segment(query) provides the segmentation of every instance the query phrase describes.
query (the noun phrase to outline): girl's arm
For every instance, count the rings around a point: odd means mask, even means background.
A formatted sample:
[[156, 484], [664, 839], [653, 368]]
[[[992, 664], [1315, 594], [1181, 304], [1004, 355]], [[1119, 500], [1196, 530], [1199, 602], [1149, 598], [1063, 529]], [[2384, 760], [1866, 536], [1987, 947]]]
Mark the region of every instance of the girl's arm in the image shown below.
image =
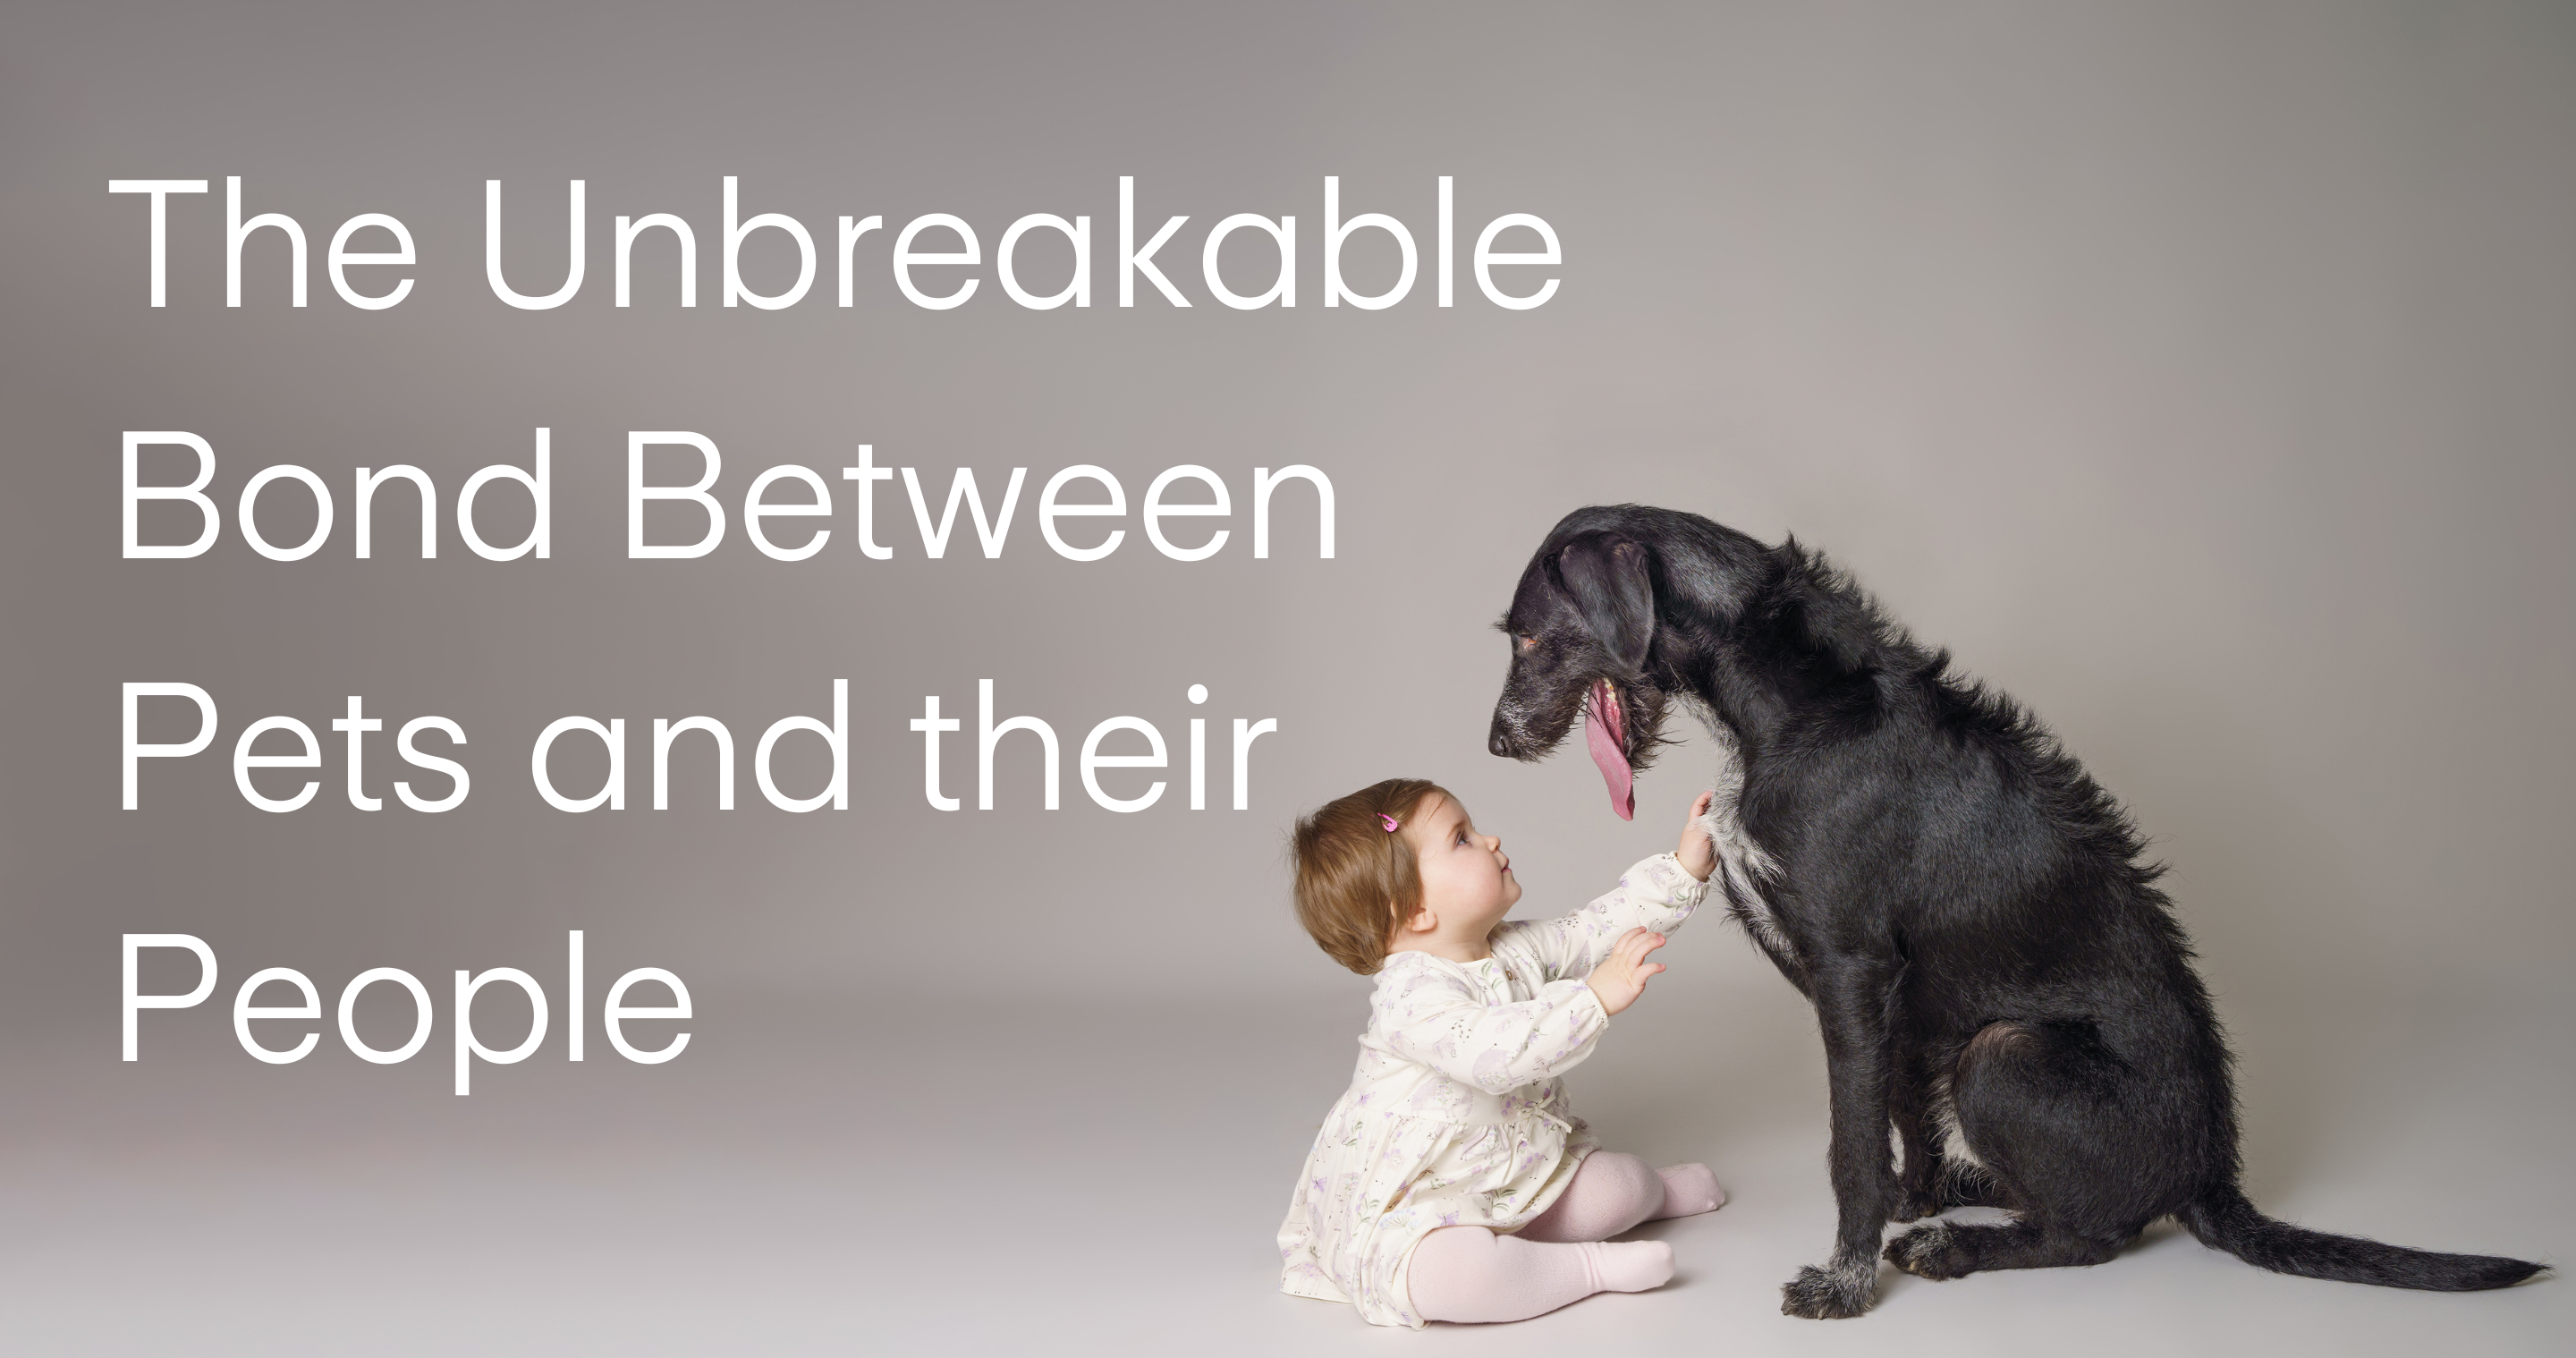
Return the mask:
[[1643, 860], [1623, 874], [1617, 887], [1577, 911], [1552, 919], [1506, 925], [1515, 941], [1537, 954], [1547, 981], [1587, 977], [1632, 928], [1668, 935], [1690, 916], [1704, 897], [1713, 857], [1702, 822], [1713, 796], [1704, 792], [1693, 803], [1676, 852]]
[[1491, 1005], [1463, 979], [1432, 965], [1414, 964], [1404, 976], [1388, 978], [1376, 998], [1372, 1035], [1384, 1050], [1496, 1095], [1563, 1072], [1588, 1057], [1609, 1017], [1594, 990], [1579, 979], [1546, 984], [1532, 1001]]

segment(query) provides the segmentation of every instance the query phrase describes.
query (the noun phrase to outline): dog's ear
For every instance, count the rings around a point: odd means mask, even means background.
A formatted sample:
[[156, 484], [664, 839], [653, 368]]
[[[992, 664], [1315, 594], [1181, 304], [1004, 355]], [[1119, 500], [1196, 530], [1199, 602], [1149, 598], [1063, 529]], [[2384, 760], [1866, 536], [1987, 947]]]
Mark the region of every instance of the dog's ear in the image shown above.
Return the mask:
[[1653, 593], [1645, 547], [1631, 539], [1594, 532], [1574, 538], [1560, 552], [1555, 565], [1570, 597], [1597, 641], [1632, 674], [1642, 668], [1655, 628]]

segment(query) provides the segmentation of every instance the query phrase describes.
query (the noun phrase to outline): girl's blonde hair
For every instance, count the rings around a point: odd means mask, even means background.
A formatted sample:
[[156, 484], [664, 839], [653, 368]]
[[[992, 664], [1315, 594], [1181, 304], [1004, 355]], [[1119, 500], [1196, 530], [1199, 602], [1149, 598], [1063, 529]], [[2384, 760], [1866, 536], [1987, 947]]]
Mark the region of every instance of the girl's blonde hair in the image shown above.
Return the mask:
[[1421, 908], [1422, 888], [1414, 851], [1404, 837], [1387, 826], [1410, 818], [1427, 797], [1447, 791], [1424, 779], [1389, 779], [1331, 802], [1297, 821], [1292, 838], [1295, 907], [1300, 921], [1327, 955], [1361, 976], [1373, 974], [1382, 967], [1396, 926]]

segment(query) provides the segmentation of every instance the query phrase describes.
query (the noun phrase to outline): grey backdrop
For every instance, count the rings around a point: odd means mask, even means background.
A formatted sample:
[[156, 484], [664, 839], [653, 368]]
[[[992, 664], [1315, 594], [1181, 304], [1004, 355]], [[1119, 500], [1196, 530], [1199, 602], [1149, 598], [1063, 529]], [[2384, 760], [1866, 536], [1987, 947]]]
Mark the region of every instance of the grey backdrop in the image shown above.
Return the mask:
[[[1701, 922], [1573, 1090], [1612, 1144], [1715, 1164], [1737, 1202], [1675, 1226], [1680, 1282], [1500, 1331], [1374, 1334], [1346, 1310], [1277, 1296], [1269, 1236], [1315, 1119], [1339, 1089], [1365, 997], [1289, 920], [1281, 836], [1297, 810], [1382, 776], [1438, 777], [1512, 848], [1534, 911], [1568, 908], [1669, 834], [1709, 766], [1696, 742], [1641, 780], [1637, 824], [1614, 821], [1579, 750], [1530, 769], [1482, 753], [1504, 646], [1487, 627], [1545, 528], [1578, 504], [1639, 499], [1823, 546], [1913, 628], [2041, 712], [2151, 836], [2240, 1048], [2253, 1189], [2275, 1211], [2418, 1245], [2560, 1256], [2575, 1195], [2549, 1126], [2570, 1112], [2569, 704], [2576, 458], [2576, 21], [2563, 5], [924, 6], [92, 5], [14, 5], [0, 21], [0, 409], [7, 410], [0, 880], [0, 1185], [14, 1341], [49, 1351], [996, 1351], [1624, 1341], [1824, 1352], [1904, 1340], [1981, 1351], [2290, 1343], [2539, 1352], [2576, 1320], [2555, 1281], [2478, 1299], [2408, 1296], [2265, 1276], [2165, 1232], [2105, 1269], [1904, 1285], [1855, 1325], [1786, 1322], [1771, 1289], [1827, 1244], [1820, 1061], [1804, 1005], [1718, 923]], [[885, 464], [1032, 476], [1004, 559], [922, 560], [896, 483], [878, 522], [897, 559], [861, 560], [843, 507], [821, 557], [773, 563], [733, 531], [704, 561], [623, 559], [623, 432], [694, 429], [724, 448], [726, 499], [777, 462], [834, 472], [865, 441]], [[943, 210], [996, 237], [1024, 212], [1093, 218], [1093, 306], [1023, 311], [991, 276], [954, 312], [909, 306], [882, 267], [892, 228]], [[275, 964], [337, 989], [362, 968], [405, 967], [438, 995], [437, 1035], [408, 1065], [363, 1065], [331, 1036], [301, 1065], [258, 1065], [230, 1037], [232, 987]], [[1114, 469], [1133, 500], [1166, 465], [1216, 468], [1237, 501], [1229, 547], [1192, 565], [1128, 544], [1094, 565], [1047, 553], [1031, 515], [1039, 484], [1073, 462]], [[1070, 764], [1083, 730], [1129, 712], [1164, 729], [1268, 716], [1248, 812], [1096, 809]], [[591, 1057], [480, 1068], [470, 1100], [449, 1094], [447, 975], [516, 965], [558, 989], [565, 929], [589, 937]], [[190, 429], [214, 443], [226, 534], [193, 562], [118, 558], [116, 456], [120, 429]], [[1540, 213], [1564, 240], [1561, 293], [1535, 312], [1431, 304], [1433, 181], [1456, 176], [1461, 256], [1494, 214]], [[374, 815], [346, 806], [329, 721], [352, 692], [390, 722], [443, 713], [471, 734], [472, 799], [442, 817], [401, 810], [388, 736], [373, 737]], [[793, 310], [720, 307], [721, 176], [823, 236], [824, 273]], [[748, 759], [768, 721], [826, 711], [833, 677], [851, 682], [851, 809], [791, 817], [760, 800]], [[526, 460], [536, 426], [553, 434], [553, 559], [484, 563], [455, 537], [452, 497], [472, 468]], [[1425, 275], [1392, 311], [1321, 307], [1322, 177], [1423, 241]], [[206, 937], [224, 981], [201, 1009], [146, 1016], [141, 1063], [117, 1061], [117, 935], [164, 929]], [[629, 724], [629, 810], [566, 816], [540, 803], [524, 770], [534, 732], [571, 712]], [[208, 755], [147, 765], [143, 810], [118, 811], [118, 684], [197, 682], [224, 712]], [[1204, 229], [1242, 211], [1299, 218], [1299, 306], [1231, 312], [1196, 277]], [[246, 476], [281, 461], [320, 471], [340, 503], [329, 545], [300, 564], [259, 559], [228, 524]], [[607, 979], [645, 964], [680, 972], [698, 1008], [678, 1062], [635, 1067], [607, 1052], [595, 1011]], [[420, 243], [414, 298], [384, 313], [343, 306], [320, 267], [334, 225], [368, 210], [400, 216]], [[249, 719], [296, 714], [326, 737], [315, 804], [269, 816], [233, 793], [225, 751]], [[560, 311], [512, 312], [481, 281], [481, 181], [507, 182], [513, 282], [543, 292], [561, 277], [563, 181], [588, 181], [588, 285]], [[1005, 753], [999, 811], [970, 809], [975, 680], [1066, 739], [1064, 809], [1036, 809], [1034, 757]], [[223, 176], [309, 234], [311, 306], [287, 308], [276, 233], [252, 244], [243, 308], [223, 307]], [[737, 811], [711, 809], [703, 754], [681, 759], [673, 811], [650, 811], [650, 720], [720, 716], [741, 744]], [[351, 559], [350, 470], [408, 461], [440, 481], [441, 558], [413, 560], [408, 492], [387, 492], [373, 561]], [[1303, 490], [1287, 490], [1271, 561], [1249, 558], [1249, 468], [1319, 465], [1339, 491], [1338, 556], [1315, 561]], [[1118, 175], [1149, 225], [1190, 214], [1161, 263], [1198, 305], [1114, 307]], [[614, 309], [611, 217], [664, 211], [698, 230], [699, 306], [676, 307], [667, 237], [639, 248], [636, 306]], [[146, 200], [105, 192], [130, 177], [208, 178], [214, 193], [173, 199], [169, 308], [145, 306]], [[912, 717], [929, 692], [970, 728], [947, 743], [952, 815], [924, 806]], [[861, 249], [856, 307], [831, 306], [831, 219], [885, 215]], [[790, 266], [773, 232], [749, 256], [765, 290]], [[1352, 270], [1373, 291], [1392, 254], [1360, 237]], [[505, 1043], [519, 1021], [499, 991], [477, 1011]]]

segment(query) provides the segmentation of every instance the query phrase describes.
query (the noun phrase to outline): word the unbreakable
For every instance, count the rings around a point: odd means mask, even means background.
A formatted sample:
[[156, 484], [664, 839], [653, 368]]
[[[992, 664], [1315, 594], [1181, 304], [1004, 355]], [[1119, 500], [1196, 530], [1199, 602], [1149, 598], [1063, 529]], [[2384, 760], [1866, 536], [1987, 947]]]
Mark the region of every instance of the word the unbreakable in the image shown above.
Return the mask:
[[[722, 304], [777, 311], [805, 300], [818, 278], [816, 235], [796, 217], [774, 211], [742, 216], [738, 178], [723, 176], [721, 227]], [[1413, 230], [1395, 216], [1373, 212], [1342, 218], [1339, 177], [1323, 179], [1322, 258], [1325, 307], [1390, 308], [1410, 294], [1418, 274]], [[993, 276], [1013, 303], [1032, 310], [1091, 306], [1094, 278], [1092, 217], [1036, 213], [1017, 218], [1001, 234], [993, 255]], [[1234, 310], [1298, 304], [1297, 217], [1236, 213], [1213, 223], [1200, 245], [1201, 279], [1210, 297]], [[897, 289], [916, 307], [941, 311], [964, 305], [978, 293], [982, 277], [944, 271], [980, 269], [985, 259], [976, 227], [954, 213], [934, 212], [914, 217], [893, 235], [888, 260]], [[352, 308], [389, 310], [413, 295], [413, 276], [359, 286], [348, 270], [415, 267], [420, 255], [410, 228], [388, 213], [368, 212], [346, 219], [331, 236], [325, 268], [334, 291]], [[1493, 274], [1497, 266], [1559, 266], [1563, 251], [1552, 225], [1531, 213], [1506, 213], [1487, 221], [1475, 240], [1472, 271], [1479, 289], [1491, 304], [1514, 311], [1538, 308], [1555, 295], [1560, 280], [1550, 276], [1525, 293], [1506, 290]], [[568, 252], [562, 282], [548, 293], [522, 293], [506, 278], [501, 180], [485, 182], [483, 242], [486, 280], [495, 298], [518, 310], [547, 310], [563, 306], [584, 290], [589, 239], [585, 180], [568, 181]], [[291, 303], [304, 308], [308, 298], [308, 240], [301, 222], [274, 210], [244, 219], [242, 179], [226, 178], [224, 246], [227, 306], [242, 306], [244, 246], [262, 231], [275, 231], [288, 247]], [[1173, 216], [1138, 247], [1134, 178], [1118, 179], [1116, 270], [1119, 307], [1133, 307], [1140, 277], [1176, 309], [1195, 305], [1155, 261], [1189, 217]], [[633, 248], [649, 231], [666, 233], [676, 247], [678, 305], [697, 306], [699, 230], [680, 214], [653, 212], [614, 218], [615, 306], [630, 307]], [[113, 179], [110, 193], [148, 195], [150, 203], [150, 306], [167, 306], [170, 196], [207, 193], [205, 179]], [[1379, 293], [1358, 293], [1344, 279], [1341, 253], [1350, 237], [1361, 230], [1385, 232], [1401, 263], [1395, 282]], [[797, 280], [776, 294], [755, 291], [740, 267], [743, 242], [762, 230], [782, 233], [798, 254]], [[1276, 268], [1266, 289], [1249, 295], [1229, 288], [1219, 264], [1224, 245], [1235, 234], [1270, 243]], [[885, 217], [840, 215], [834, 240], [838, 306], [854, 306], [856, 255], [864, 238], [885, 230]], [[1020, 276], [1017, 249], [1035, 232], [1062, 241], [1071, 266], [1053, 292], [1037, 293]], [[1435, 193], [1437, 307], [1454, 304], [1454, 181], [1439, 175]], [[1497, 250], [1497, 239], [1515, 229], [1536, 237], [1540, 250]], [[395, 248], [351, 250], [352, 240]]]
[[[714, 441], [692, 431], [629, 431], [626, 452], [627, 558], [692, 559], [707, 556], [724, 543], [731, 519], [715, 492], [725, 464]], [[205, 555], [222, 533], [224, 510], [206, 492], [217, 474], [216, 454], [208, 440], [189, 431], [124, 431], [121, 469], [122, 555], [129, 559], [186, 559]], [[924, 558], [944, 558], [966, 507], [984, 558], [1004, 555], [1029, 469], [1012, 467], [996, 507], [989, 509], [972, 467], [956, 468], [936, 519], [916, 467], [877, 466], [872, 445], [860, 444], [856, 464], [839, 468], [839, 479], [852, 483], [852, 540], [866, 559], [893, 559], [895, 547], [878, 540], [876, 491], [900, 472]], [[551, 558], [554, 475], [550, 429], [536, 428], [531, 468], [499, 463], [471, 474], [456, 493], [452, 511], [456, 532], [477, 557], [494, 561]], [[338, 517], [335, 497], [323, 476], [302, 465], [277, 464], [251, 475], [237, 494], [234, 524], [251, 549], [271, 561], [299, 561], [316, 555], [332, 537]], [[1067, 520], [1123, 520], [1129, 512], [1126, 488], [1114, 472], [1082, 463], [1057, 470], [1038, 492], [1034, 518], [1047, 547], [1066, 560], [1090, 563], [1115, 553], [1128, 536], [1126, 528], [1091, 529], [1097, 541], [1074, 542]], [[781, 561], [803, 561], [823, 552], [834, 530], [814, 527], [799, 541], [777, 541], [770, 520], [836, 516], [833, 485], [810, 466], [782, 463], [753, 477], [737, 501], [743, 533], [764, 556]], [[1166, 469], [1151, 481], [1138, 508], [1145, 537], [1163, 557], [1184, 562], [1207, 560], [1225, 548], [1234, 530], [1215, 526], [1199, 541], [1176, 541], [1165, 520], [1231, 518], [1235, 511], [1227, 480], [1208, 467], [1186, 464]], [[355, 467], [350, 494], [354, 558], [373, 557], [377, 493], [400, 481], [416, 504], [420, 559], [436, 559], [439, 546], [439, 490], [420, 466]], [[1315, 466], [1251, 469], [1251, 551], [1256, 560], [1270, 557], [1272, 496], [1291, 481], [1311, 486], [1317, 501], [1319, 559], [1335, 556], [1335, 504], [1332, 480]], [[503, 480], [520, 486], [533, 502], [531, 527], [517, 543], [491, 544], [477, 530], [475, 512], [482, 491]], [[294, 481], [314, 503], [312, 526], [301, 543], [273, 543], [258, 526], [261, 497], [279, 481]], [[175, 502], [196, 512], [197, 536], [188, 542], [146, 542], [141, 510], [145, 502]], [[195, 456], [194, 478], [182, 484], [144, 484], [140, 452], [147, 447], [183, 447]], [[665, 503], [705, 525], [695, 542], [648, 542], [647, 506]], [[696, 460], [696, 479], [681, 485], [647, 481], [647, 450], [668, 447]], [[1208, 498], [1166, 499], [1184, 486]]]
[[[454, 1094], [469, 1096], [472, 1060], [514, 1065], [535, 1053], [549, 1034], [550, 1008], [542, 984], [524, 970], [502, 967], [478, 972], [455, 970], [452, 1006]], [[394, 967], [377, 967], [359, 973], [341, 989], [337, 1009], [338, 1036], [351, 1053], [375, 1065], [408, 1061], [428, 1043], [435, 1022], [431, 992], [417, 977]], [[127, 933], [122, 936], [122, 1060], [139, 1061], [139, 1013], [146, 1009], [186, 1009], [202, 1003], [217, 985], [218, 963], [212, 947], [194, 935], [175, 933]], [[253, 1021], [320, 1020], [320, 993], [310, 978], [292, 968], [270, 967], [251, 974], [236, 991], [232, 1017], [236, 1038], [247, 1054], [270, 1065], [301, 1062], [321, 1041], [319, 1031], [306, 1031], [295, 1045], [282, 1049], [266, 1046], [252, 1030]], [[621, 1027], [629, 1020], [686, 1020], [694, 1017], [688, 990], [679, 977], [664, 968], [646, 967], [627, 971], [607, 990], [600, 1021], [610, 1044], [624, 1059], [643, 1064], [665, 1064], [686, 1049], [691, 1033], [681, 1030], [659, 1049], [638, 1048]], [[416, 1018], [409, 1038], [392, 1049], [372, 1046], [359, 1035], [354, 1017], [359, 998], [369, 987], [382, 983], [395, 985], [412, 995]], [[513, 985], [524, 993], [533, 1012], [528, 1032], [516, 1046], [500, 1050], [483, 1044], [473, 1027], [472, 1006], [479, 991], [494, 983]], [[184, 948], [197, 956], [201, 970], [195, 988], [180, 994], [143, 994], [140, 989], [140, 952], [147, 948]], [[584, 1061], [584, 933], [568, 931], [564, 1034], [566, 1060]], [[666, 986], [674, 1002], [669, 1005], [626, 1005], [627, 993], [640, 982]], [[289, 985], [302, 997], [298, 1005], [254, 1004], [264, 986]]]
[[[830, 719], [793, 714], [771, 723], [756, 742], [751, 762], [758, 789], [772, 806], [792, 813], [848, 809], [851, 765], [848, 680], [833, 679]], [[573, 715], [555, 719], [535, 738], [527, 762], [533, 785], [546, 805], [563, 812], [626, 811], [628, 804], [628, 726], [626, 718]], [[143, 760], [192, 758], [210, 748], [220, 730], [217, 703], [205, 688], [182, 681], [122, 684], [122, 808], [140, 810]], [[282, 814], [304, 810], [320, 793], [320, 780], [260, 786], [266, 770], [320, 769], [324, 762], [322, 743], [311, 726], [297, 716], [266, 715], [242, 728], [233, 744], [232, 775], [243, 800], [264, 811]], [[1142, 717], [1121, 714], [1096, 723], [1082, 741], [1078, 757], [1079, 780], [1095, 805], [1119, 814], [1145, 811], [1161, 800], [1168, 783], [1159, 779], [1125, 797], [1102, 784], [1105, 770], [1162, 769], [1171, 765], [1162, 730]], [[394, 745], [403, 762], [447, 780], [417, 792], [409, 778], [390, 784], [398, 802], [416, 812], [443, 813], [465, 804], [474, 781], [465, 763], [421, 748], [424, 736], [437, 736], [451, 754], [470, 743], [459, 722], [427, 714], [403, 722]], [[993, 680], [981, 679], [977, 691], [978, 810], [994, 810], [994, 754], [1005, 734], [1027, 733], [1043, 752], [1042, 805], [1048, 812], [1060, 809], [1060, 749], [1055, 727], [1037, 716], [1017, 715], [995, 722]], [[715, 805], [726, 812], [735, 809], [736, 742], [727, 724], [709, 715], [651, 719], [652, 809], [670, 809], [670, 756], [682, 736], [697, 735], [712, 743], [716, 757]], [[386, 719], [367, 715], [363, 695], [348, 695], [344, 714], [328, 722], [344, 738], [344, 788], [349, 807], [370, 813], [384, 809], [387, 799], [370, 791], [367, 737], [386, 731]], [[831, 773], [821, 789], [802, 797], [781, 788], [773, 772], [775, 750], [785, 738], [799, 735], [825, 742]], [[961, 730], [960, 718], [942, 718], [940, 697], [930, 694], [908, 729], [925, 737], [923, 787], [930, 807], [944, 812], [960, 809], [960, 800], [943, 793], [940, 736]], [[566, 791], [555, 782], [551, 756], [567, 737], [598, 741], [606, 753], [606, 773], [596, 789]], [[197, 730], [186, 741], [142, 741], [144, 699], [184, 699], [198, 710]], [[1260, 736], [1278, 731], [1276, 718], [1236, 719], [1232, 739], [1233, 810], [1250, 809], [1251, 747]], [[1206, 720], [1189, 718], [1188, 809], [1206, 810]], [[1207, 687], [1192, 683], [1185, 694], [1193, 707], [1207, 702]], [[1103, 749], [1112, 737], [1122, 737], [1125, 753]]]

